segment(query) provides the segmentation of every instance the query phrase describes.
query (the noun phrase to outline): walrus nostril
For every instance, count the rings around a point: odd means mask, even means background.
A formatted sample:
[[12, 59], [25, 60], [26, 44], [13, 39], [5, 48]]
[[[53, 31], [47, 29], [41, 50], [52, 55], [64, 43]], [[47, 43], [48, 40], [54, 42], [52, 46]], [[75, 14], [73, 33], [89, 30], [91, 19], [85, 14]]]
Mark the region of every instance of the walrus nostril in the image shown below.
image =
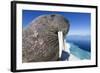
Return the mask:
[[58, 34], [58, 32], [56, 31], [53, 33]]

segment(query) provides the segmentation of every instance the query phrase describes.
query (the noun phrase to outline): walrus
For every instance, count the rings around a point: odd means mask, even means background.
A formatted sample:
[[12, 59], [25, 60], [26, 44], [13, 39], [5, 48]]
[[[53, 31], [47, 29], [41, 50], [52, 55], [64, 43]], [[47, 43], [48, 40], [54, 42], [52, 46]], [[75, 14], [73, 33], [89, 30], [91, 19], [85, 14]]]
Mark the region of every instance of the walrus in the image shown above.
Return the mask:
[[24, 63], [33, 62], [37, 62], [52, 61], [57, 61], [59, 58], [59, 50], [58, 35], [58, 31], [62, 31], [64, 36], [68, 33], [69, 27], [69, 23], [68, 19], [64, 18], [62, 15], [58, 14], [49, 14], [47, 15], [41, 15], [31, 21], [29, 25], [25, 28], [22, 29], [22, 62]]

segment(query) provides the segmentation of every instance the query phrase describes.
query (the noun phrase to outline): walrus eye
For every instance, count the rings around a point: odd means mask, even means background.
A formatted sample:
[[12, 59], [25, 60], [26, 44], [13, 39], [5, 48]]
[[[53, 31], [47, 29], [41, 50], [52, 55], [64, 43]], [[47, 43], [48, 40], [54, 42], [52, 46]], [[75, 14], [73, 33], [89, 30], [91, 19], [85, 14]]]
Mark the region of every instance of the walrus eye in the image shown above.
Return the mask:
[[51, 16], [52, 18], [56, 16], [54, 15], [53, 13]]
[[50, 14], [50, 20], [53, 21], [55, 16], [53, 13], [51, 16]]
[[45, 25], [47, 24], [42, 24]]

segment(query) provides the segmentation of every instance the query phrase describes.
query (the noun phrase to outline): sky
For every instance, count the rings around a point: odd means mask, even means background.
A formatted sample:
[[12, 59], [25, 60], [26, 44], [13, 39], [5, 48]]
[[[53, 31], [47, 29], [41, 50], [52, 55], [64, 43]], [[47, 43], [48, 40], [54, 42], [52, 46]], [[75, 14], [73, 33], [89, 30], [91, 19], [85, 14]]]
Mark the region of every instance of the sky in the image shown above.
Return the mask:
[[23, 10], [22, 13], [22, 24], [23, 28], [29, 25], [29, 23], [37, 17], [41, 15], [48, 14], [59, 14], [63, 16], [68, 20], [69, 20], [70, 25], [70, 29], [68, 33], [68, 35], [90, 35], [91, 27], [90, 29], [91, 25], [91, 14], [89, 13], [85, 13], [79, 12], [81, 13], [77, 12], [58, 12], [44, 11], [29, 10]]

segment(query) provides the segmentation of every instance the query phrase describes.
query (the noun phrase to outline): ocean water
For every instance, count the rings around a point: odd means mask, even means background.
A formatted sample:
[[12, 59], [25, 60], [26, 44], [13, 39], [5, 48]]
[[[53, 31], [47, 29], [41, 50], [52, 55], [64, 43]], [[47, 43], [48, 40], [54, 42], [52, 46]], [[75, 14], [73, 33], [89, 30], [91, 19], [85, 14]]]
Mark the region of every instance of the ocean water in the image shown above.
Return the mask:
[[[70, 54], [74, 55], [76, 57], [81, 60], [88, 59], [88, 60], [91, 59], [91, 42], [90, 38], [91, 40], [90, 36], [79, 36], [73, 35], [75, 36], [67, 36], [65, 39], [67, 44], [68, 43], [70, 45], [70, 49], [69, 47], [70, 53], [66, 52], [68, 51], [62, 51], [61, 61], [62, 59], [62, 61], [67, 60], [70, 58]], [[64, 49], [69, 49], [67, 48], [66, 48]]]
[[76, 45], [72, 43], [70, 43], [71, 47], [69, 48], [70, 50], [71, 55], [72, 54], [81, 60], [86, 59], [90, 59], [91, 57], [91, 56], [90, 52], [84, 50], [80, 48]]
[[91, 52], [91, 40], [89, 39], [91, 39], [89, 35], [87, 36], [80, 36], [75, 35], [71, 36], [67, 36], [66, 38], [66, 42], [73, 43], [75, 45], [76, 45], [83, 50], [90, 52]]
[[[68, 52], [65, 50], [62, 51], [62, 54], [60, 60], [61, 58], [61, 62], [62, 61], [68, 60], [68, 62], [70, 57], [71, 57], [71, 54], [76, 58], [79, 60], [84, 60], [85, 59], [90, 60], [91, 58], [91, 53], [85, 50], [82, 50], [84, 49], [77, 47], [79, 46], [72, 43], [67, 42], [65, 43], [70, 45], [70, 47], [69, 48], [65, 48], [65, 49], [69, 49], [71, 51], [69, 52]], [[70, 59], [70, 60], [74, 60], [75, 59]]]

